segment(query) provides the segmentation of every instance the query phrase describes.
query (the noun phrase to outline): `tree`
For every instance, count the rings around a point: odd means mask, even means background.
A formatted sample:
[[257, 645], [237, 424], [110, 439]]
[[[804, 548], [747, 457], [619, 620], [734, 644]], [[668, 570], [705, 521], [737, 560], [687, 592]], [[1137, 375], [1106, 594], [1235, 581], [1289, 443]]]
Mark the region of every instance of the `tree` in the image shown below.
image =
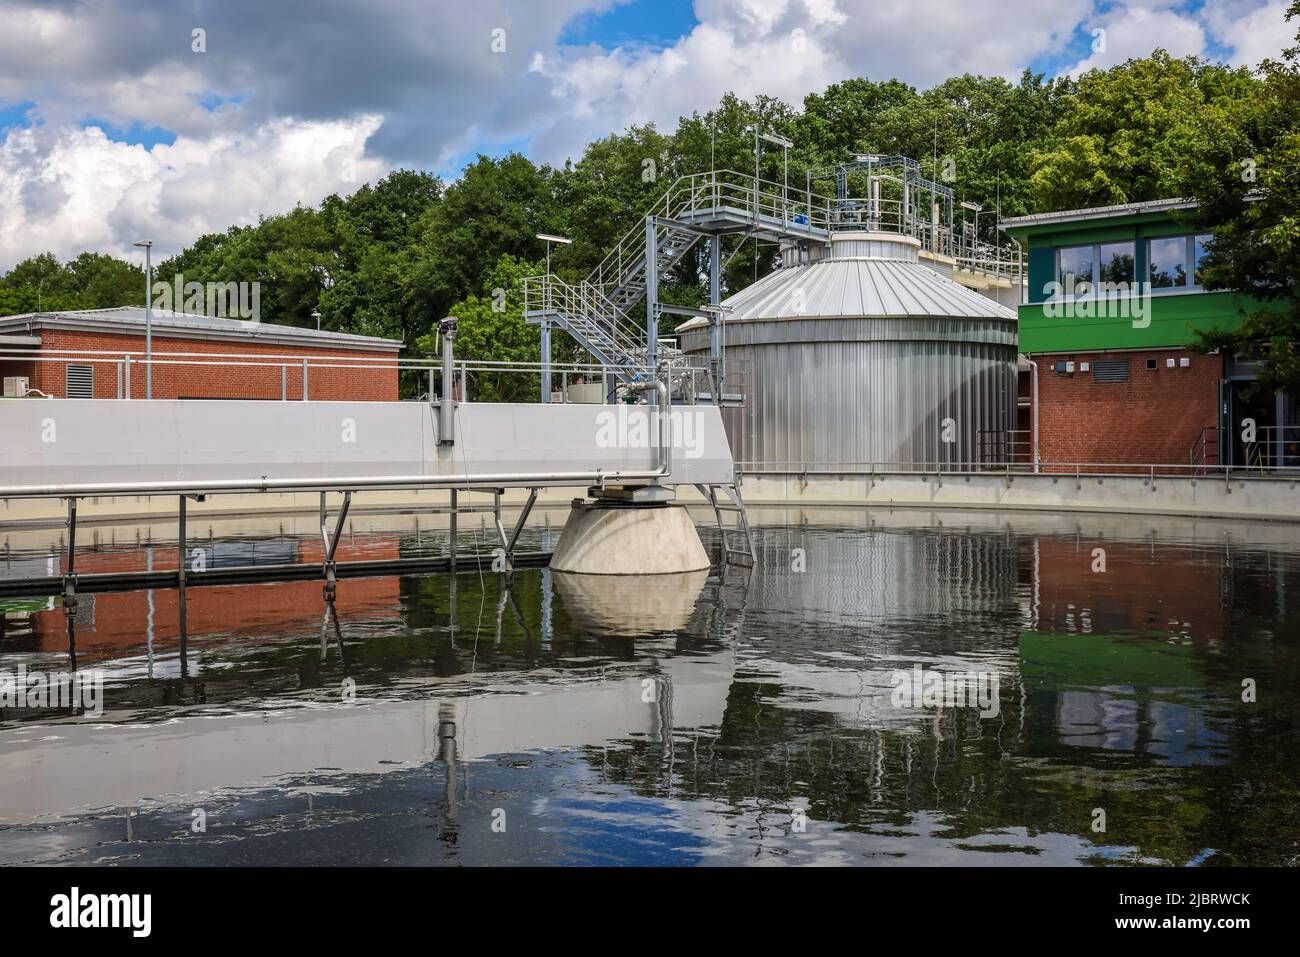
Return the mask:
[[0, 278], [0, 316], [40, 311], [99, 309], [127, 305], [143, 305], [145, 291], [143, 268], [104, 254], [85, 252], [63, 265], [49, 252], [21, 261], [7, 274]]
[[[500, 257], [486, 277], [479, 294], [470, 296], [452, 305], [447, 313], [459, 319], [454, 350], [457, 361], [493, 361], [538, 362], [540, 333], [537, 326], [528, 324], [523, 315], [523, 278], [541, 274], [545, 266], [541, 263], [522, 260], [508, 254]], [[477, 371], [471, 374], [470, 392], [476, 401], [507, 402], [533, 400], [539, 394], [539, 376], [535, 373]], [[438, 348], [438, 331], [434, 329], [419, 338], [416, 346], [423, 355], [433, 358]]]
[[1033, 206], [1042, 211], [1109, 205], [1176, 196], [1182, 168], [1184, 145], [1190, 132], [1258, 91], [1258, 83], [1245, 68], [1234, 69], [1192, 57], [1176, 59], [1159, 48], [1150, 57], [1130, 60], [1107, 71], [1090, 70], [1078, 80], [1077, 89], [1064, 98], [1064, 113], [1053, 131], [1055, 142], [1035, 152], [1029, 184]]
[[[1286, 50], [1281, 61], [1266, 61], [1260, 69], [1264, 80], [1253, 97], [1220, 114], [1184, 141], [1189, 158], [1185, 166], [1181, 192], [1197, 201], [1196, 209], [1185, 217], [1194, 228], [1212, 230], [1214, 237], [1201, 282], [1206, 288], [1237, 291], [1247, 299], [1238, 329], [1198, 331], [1194, 347], [1204, 352], [1219, 349], [1260, 357], [1261, 367], [1251, 398], [1269, 395], [1279, 390], [1300, 396], [1300, 300], [1296, 285], [1300, 278], [1300, 45]], [[1300, 0], [1294, 0], [1286, 14], [1287, 21], [1300, 17]]]

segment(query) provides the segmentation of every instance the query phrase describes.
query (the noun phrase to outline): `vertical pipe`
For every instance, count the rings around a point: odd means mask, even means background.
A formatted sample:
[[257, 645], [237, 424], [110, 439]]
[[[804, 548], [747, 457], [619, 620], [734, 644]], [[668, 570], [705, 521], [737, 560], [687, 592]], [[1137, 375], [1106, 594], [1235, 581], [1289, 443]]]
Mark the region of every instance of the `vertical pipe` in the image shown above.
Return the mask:
[[1031, 366], [1031, 397], [1032, 409], [1031, 432], [1031, 454], [1033, 462], [1033, 472], [1039, 472], [1039, 408], [1038, 367], [1037, 362], [1026, 355], [1026, 360]]
[[[442, 394], [439, 409], [439, 433], [438, 440], [440, 445], [454, 445], [455, 440], [454, 405], [454, 357], [453, 352], [456, 335], [457, 319], [453, 317], [447, 317], [439, 322], [439, 333], [442, 338]], [[464, 391], [462, 387], [462, 401], [464, 398]]]
[[127, 354], [124, 358], [125, 382], [125, 396], [127, 400], [131, 399], [131, 358]]
[[302, 401], [308, 401], [308, 358], [304, 357], [302, 360]]
[[287, 366], [282, 364], [281, 367], [281, 401], [287, 401]]

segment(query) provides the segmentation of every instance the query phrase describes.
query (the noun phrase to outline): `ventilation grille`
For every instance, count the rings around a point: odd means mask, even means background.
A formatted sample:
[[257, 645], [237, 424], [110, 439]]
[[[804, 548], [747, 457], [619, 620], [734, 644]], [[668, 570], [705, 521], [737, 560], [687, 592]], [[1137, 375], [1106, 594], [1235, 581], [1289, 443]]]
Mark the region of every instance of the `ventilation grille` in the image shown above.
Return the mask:
[[87, 365], [67, 365], [66, 370], [65, 386], [67, 398], [89, 399], [94, 397], [93, 378], [93, 366]]
[[1129, 360], [1102, 359], [1093, 361], [1093, 377], [1095, 382], [1122, 382], [1130, 380], [1130, 364]]

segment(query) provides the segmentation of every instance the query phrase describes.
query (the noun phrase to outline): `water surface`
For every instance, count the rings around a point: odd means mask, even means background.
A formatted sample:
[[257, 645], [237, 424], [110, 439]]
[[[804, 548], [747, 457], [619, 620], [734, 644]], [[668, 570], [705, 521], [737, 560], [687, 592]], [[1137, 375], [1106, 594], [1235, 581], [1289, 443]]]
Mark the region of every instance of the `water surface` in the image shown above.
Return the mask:
[[[539, 570], [343, 579], [333, 607], [312, 581], [86, 595], [70, 622], [55, 598], [1, 599], [0, 668], [101, 670], [107, 682], [102, 716], [18, 708], [0, 709], [0, 862], [99, 864], [1130, 864], [1295, 864], [1300, 844], [1300, 548], [1294, 526], [1113, 517], [841, 510], [756, 510], [761, 561], [755, 569], [634, 580], [577, 578]], [[220, 522], [194, 532], [212, 562], [314, 560], [311, 519]], [[926, 672], [978, 674], [997, 682], [994, 714], [969, 707], [897, 707], [894, 674], [919, 666]], [[97, 528], [78, 570], [175, 567], [175, 548], [163, 526]], [[342, 559], [439, 552], [446, 533], [407, 516], [353, 518]], [[59, 530], [0, 531], [0, 576], [58, 569]], [[553, 515], [527, 531], [527, 549], [554, 543]], [[1245, 680], [1257, 687], [1257, 701], [1242, 701]]]

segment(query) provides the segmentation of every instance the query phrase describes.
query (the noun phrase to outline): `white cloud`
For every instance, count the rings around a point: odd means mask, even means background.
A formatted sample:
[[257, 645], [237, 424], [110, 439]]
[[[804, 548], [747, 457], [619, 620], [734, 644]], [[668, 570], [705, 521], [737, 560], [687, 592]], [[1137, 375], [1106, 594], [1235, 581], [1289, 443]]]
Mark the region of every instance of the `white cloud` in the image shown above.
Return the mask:
[[1296, 31], [1300, 26], [1300, 20], [1285, 22], [1285, 13], [1290, 4], [1287, 0], [1206, 0], [1203, 11], [1203, 16], [1212, 35], [1218, 42], [1232, 49], [1231, 63], [1255, 67], [1265, 58], [1279, 58], [1282, 50], [1295, 44]]
[[1102, 31], [1100, 35], [1094, 34], [1094, 51], [1065, 72], [1075, 76], [1093, 68], [1105, 69], [1130, 59], [1148, 56], [1158, 46], [1176, 57], [1204, 54], [1206, 47], [1206, 33], [1203, 25], [1192, 16], [1182, 14], [1170, 9], [1153, 9], [1149, 6], [1114, 7], [1089, 25], [1088, 29]]
[[259, 214], [283, 213], [298, 203], [315, 203], [331, 192], [346, 193], [386, 172], [384, 161], [365, 156], [365, 141], [381, 124], [378, 116], [363, 116], [347, 120], [308, 122], [281, 118], [246, 134], [223, 133], [204, 138], [179, 136], [173, 144], [149, 148], [112, 141], [99, 129], [36, 127], [10, 130], [0, 147], [0, 269], [30, 255], [49, 250], [64, 258], [88, 249], [129, 256], [133, 240], [152, 238], [163, 256], [193, 241], [199, 234], [256, 221]]

